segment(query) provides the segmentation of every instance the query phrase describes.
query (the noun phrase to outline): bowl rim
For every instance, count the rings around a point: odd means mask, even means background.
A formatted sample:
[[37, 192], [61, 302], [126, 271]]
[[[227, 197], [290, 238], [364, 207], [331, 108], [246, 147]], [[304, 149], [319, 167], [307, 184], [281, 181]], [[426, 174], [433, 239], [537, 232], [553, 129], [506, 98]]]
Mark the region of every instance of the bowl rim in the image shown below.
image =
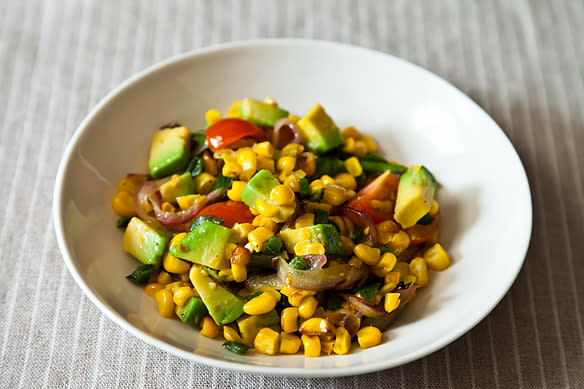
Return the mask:
[[[205, 365], [237, 372], [258, 374], [268, 376], [311, 377], [333, 377], [365, 374], [395, 367], [424, 357], [446, 346], [468, 332], [486, 317], [499, 303], [508, 292], [520, 272], [526, 257], [532, 234], [533, 208], [531, 192], [525, 168], [518, 153], [505, 133], [489, 114], [473, 100], [449, 82], [420, 66], [390, 54], [372, 49], [334, 41], [294, 38], [273, 38], [235, 41], [208, 46], [176, 55], [148, 67], [131, 76], [106, 94], [89, 112], [76, 129], [66, 147], [58, 167], [53, 194], [53, 217], [55, 232], [59, 248], [65, 263], [74, 280], [84, 293], [109, 319], [134, 336], [157, 348], [185, 359]], [[521, 261], [516, 261], [516, 267], [509, 272], [505, 287], [492, 303], [483, 305], [473, 320], [416, 350], [404, 355], [397, 361], [389, 361], [381, 360], [372, 364], [359, 364], [354, 366], [339, 368], [296, 368], [247, 365], [243, 363], [231, 362], [217, 358], [199, 355], [169, 344], [137, 328], [124, 318], [105, 301], [94, 293], [85, 282], [73, 259], [72, 251], [65, 235], [64, 207], [65, 195], [63, 188], [64, 180], [69, 169], [70, 161], [83, 135], [102, 110], [114, 100], [117, 95], [148, 76], [170, 65], [189, 60], [198, 56], [236, 49], [263, 48], [272, 46], [285, 47], [305, 47], [316, 46], [358, 51], [372, 55], [382, 56], [415, 68], [448, 87], [452, 92], [464, 98], [494, 126], [509, 144], [518, 160], [520, 171], [523, 175], [528, 204], [527, 237], [521, 247]]]

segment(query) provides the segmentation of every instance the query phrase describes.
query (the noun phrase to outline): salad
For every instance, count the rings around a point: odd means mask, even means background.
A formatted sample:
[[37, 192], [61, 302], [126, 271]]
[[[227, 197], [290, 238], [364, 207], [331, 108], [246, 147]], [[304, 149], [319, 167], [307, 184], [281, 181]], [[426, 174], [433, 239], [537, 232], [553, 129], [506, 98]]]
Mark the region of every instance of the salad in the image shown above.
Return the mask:
[[199, 329], [201, 335], [214, 338], [222, 334], [226, 350], [243, 355], [250, 347], [263, 354], [294, 354], [302, 351], [306, 357], [348, 353], [355, 342], [363, 349], [381, 344], [383, 332], [420, 289], [429, 283], [429, 270], [443, 270], [450, 265], [450, 258], [438, 241], [440, 216], [439, 206], [434, 197], [439, 182], [425, 166], [406, 166], [380, 157], [373, 139], [350, 126], [341, 131], [319, 103], [300, 118], [281, 108], [270, 97], [263, 101], [246, 98], [235, 102], [224, 117], [214, 108], [206, 113], [207, 129], [194, 131], [176, 122], [168, 123], [154, 133], [149, 154], [149, 174], [129, 174], [121, 179], [111, 205], [119, 216], [118, 227], [124, 230], [123, 249], [142, 263], [127, 279], [144, 287], [144, 292], [153, 299], [161, 316], [178, 319]]

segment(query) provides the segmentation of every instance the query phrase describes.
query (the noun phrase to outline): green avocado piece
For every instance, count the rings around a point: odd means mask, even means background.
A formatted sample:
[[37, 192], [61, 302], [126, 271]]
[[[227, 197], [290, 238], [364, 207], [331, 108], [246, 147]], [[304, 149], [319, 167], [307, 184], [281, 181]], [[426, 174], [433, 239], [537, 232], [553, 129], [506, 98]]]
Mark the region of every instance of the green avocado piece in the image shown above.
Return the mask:
[[267, 327], [279, 332], [280, 332], [280, 318], [276, 311], [274, 310], [261, 315], [253, 316], [244, 316], [238, 319], [237, 323], [243, 342], [248, 345], [253, 346], [255, 337], [261, 329]]
[[221, 270], [230, 269], [230, 258], [226, 257], [225, 253], [227, 245], [232, 241], [233, 235], [233, 230], [229, 228], [210, 222], [205, 222], [196, 228], [188, 233], [179, 244], [175, 245], [170, 249], [170, 253], [178, 258], [186, 260], [215, 269]]
[[204, 317], [208, 315], [208, 310], [203, 302], [200, 298], [195, 297], [191, 297], [183, 307], [176, 305], [175, 310], [176, 315], [178, 316], [180, 320], [187, 324], [195, 325], [199, 325], [201, 321]]
[[256, 124], [273, 127], [277, 120], [288, 116], [288, 111], [284, 110], [273, 104], [268, 104], [252, 99], [246, 98], [242, 100], [240, 107], [240, 113], [242, 118], [250, 121]]
[[297, 229], [287, 229], [279, 233], [279, 235], [289, 252], [294, 252], [294, 247], [297, 243], [302, 242], [321, 243], [325, 248], [325, 254], [336, 256], [344, 256], [345, 252], [337, 229], [331, 224], [319, 224]]
[[320, 104], [316, 104], [306, 115], [297, 122], [297, 126], [302, 136], [306, 141], [306, 145], [309, 150], [319, 154], [325, 153], [342, 145], [344, 141], [341, 135], [340, 131], [331, 118], [324, 110]]
[[165, 177], [183, 170], [189, 162], [190, 158], [191, 135], [187, 127], [181, 126], [182, 127], [167, 128], [156, 131], [153, 138], [150, 151], [149, 163], [149, 167], [151, 175], [154, 179]]
[[153, 265], [159, 269], [166, 248], [171, 237], [171, 233], [160, 224], [153, 221], [144, 221], [137, 217], [133, 217], [126, 228], [123, 238], [123, 249], [143, 263]]
[[[254, 209], [257, 210], [256, 205], [257, 200], [262, 199], [275, 206], [270, 197], [270, 191], [281, 183], [274, 177], [270, 171], [263, 169], [256, 173], [249, 181], [245, 187], [241, 195], [241, 199], [245, 204]], [[272, 218], [275, 222], [284, 222], [294, 213], [296, 204], [283, 206], [276, 206], [279, 210], [278, 215]]]
[[224, 325], [233, 322], [243, 314], [243, 308], [245, 301], [241, 298], [233, 294], [216, 280], [212, 278], [206, 270], [198, 266], [193, 266], [189, 275], [190, 279], [206, 307], [210, 315], [217, 325]]
[[408, 228], [413, 226], [425, 215], [429, 212], [437, 186], [437, 181], [431, 172], [425, 166], [416, 166], [407, 170], [401, 178], [399, 183], [394, 214], [395, 220], [404, 228]]
[[192, 176], [190, 172], [187, 172], [179, 176], [175, 176], [169, 181], [160, 186], [160, 192], [163, 202], [168, 202], [175, 203], [177, 197], [193, 194], [195, 193], [194, 182]]

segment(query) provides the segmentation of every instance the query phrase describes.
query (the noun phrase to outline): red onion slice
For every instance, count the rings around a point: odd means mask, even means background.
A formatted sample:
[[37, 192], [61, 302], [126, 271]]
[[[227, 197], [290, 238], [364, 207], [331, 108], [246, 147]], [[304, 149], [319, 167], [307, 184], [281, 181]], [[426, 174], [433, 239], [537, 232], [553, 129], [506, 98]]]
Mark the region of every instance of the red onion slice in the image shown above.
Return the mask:
[[156, 190], [150, 197], [151, 202], [157, 219], [165, 226], [173, 226], [182, 224], [193, 219], [197, 214], [207, 203], [207, 197], [201, 197], [196, 200], [190, 208], [176, 212], [163, 211], [161, 208], [162, 202], [160, 192]]
[[246, 289], [253, 292], [261, 289], [262, 287], [269, 286], [275, 289], [281, 289], [285, 285], [278, 277], [275, 273], [267, 275], [258, 275], [250, 277], [243, 283]]
[[161, 179], [152, 181], [147, 181], [139, 187], [136, 191], [134, 195], [134, 202], [135, 210], [139, 218], [143, 220], [154, 219], [153, 217], [148, 215], [147, 207], [148, 202], [150, 202], [150, 197], [153, 193], [157, 191], [160, 186], [171, 179], [169, 177]]
[[367, 317], [376, 317], [384, 315], [385, 311], [381, 309], [375, 307], [364, 300], [356, 296], [349, 294], [343, 293], [338, 294], [348, 302], [351, 307], [360, 312]]
[[397, 290], [400, 294], [400, 303], [398, 307], [393, 311], [377, 317], [373, 317], [367, 318], [363, 320], [363, 326], [367, 325], [371, 325], [377, 327], [382, 331], [386, 330], [415, 294], [417, 286], [413, 285], [407, 289], [403, 290]]
[[272, 142], [275, 147], [279, 148], [282, 146], [279, 144], [281, 137], [281, 132], [285, 130], [292, 132], [293, 136], [291, 143], [299, 144], [301, 142], [301, 138], [300, 133], [298, 129], [294, 123], [288, 118], [281, 118], [275, 122], [272, 137]]
[[299, 289], [312, 290], [345, 289], [367, 275], [369, 271], [368, 267], [362, 266], [360, 269], [347, 264], [339, 264], [335, 262], [328, 267], [323, 269], [311, 270], [298, 270], [291, 268], [285, 260], [281, 256], [278, 260], [278, 266], [277, 273], [279, 278], [286, 284]]
[[325, 264], [327, 263], [327, 259], [326, 255], [314, 254], [309, 254], [311, 255], [306, 255], [303, 257], [310, 269], [311, 270], [313, 270], [322, 269]]
[[379, 242], [379, 234], [376, 226], [370, 216], [366, 213], [351, 207], [347, 206], [343, 206], [342, 209], [343, 215], [349, 218], [355, 225], [359, 225], [365, 227], [369, 227], [370, 232], [369, 232], [372, 242], [373, 246], [378, 246]]
[[354, 313], [344, 308], [340, 308], [334, 311], [327, 311], [325, 316], [331, 323], [337, 327], [343, 326], [349, 333], [353, 337], [358, 331], [360, 327], [362, 314], [361, 312]]

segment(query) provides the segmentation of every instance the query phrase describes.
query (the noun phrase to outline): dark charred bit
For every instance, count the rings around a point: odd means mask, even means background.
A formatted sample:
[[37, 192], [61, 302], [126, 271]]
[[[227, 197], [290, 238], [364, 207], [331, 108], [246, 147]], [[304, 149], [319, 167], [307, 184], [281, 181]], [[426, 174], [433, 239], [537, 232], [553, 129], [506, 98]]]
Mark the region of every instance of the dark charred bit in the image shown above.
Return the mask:
[[176, 121], [172, 121], [160, 127], [160, 130], [166, 129], [170, 129], [183, 126], [178, 122]]
[[407, 284], [402, 281], [399, 281], [395, 288], [397, 290], [402, 290], [410, 288], [411, 282], [407, 283]]

